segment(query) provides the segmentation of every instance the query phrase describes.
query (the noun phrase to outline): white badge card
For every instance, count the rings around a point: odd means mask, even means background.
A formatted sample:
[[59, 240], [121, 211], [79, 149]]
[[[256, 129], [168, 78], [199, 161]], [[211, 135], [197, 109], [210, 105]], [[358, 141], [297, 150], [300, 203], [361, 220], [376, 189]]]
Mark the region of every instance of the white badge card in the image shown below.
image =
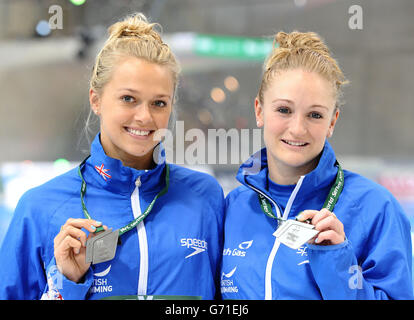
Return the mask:
[[281, 227], [276, 230], [273, 235], [278, 238], [280, 242], [293, 249], [297, 249], [300, 247], [320, 232], [315, 229], [313, 225], [306, 223], [301, 222], [294, 220], [288, 220], [283, 223]]

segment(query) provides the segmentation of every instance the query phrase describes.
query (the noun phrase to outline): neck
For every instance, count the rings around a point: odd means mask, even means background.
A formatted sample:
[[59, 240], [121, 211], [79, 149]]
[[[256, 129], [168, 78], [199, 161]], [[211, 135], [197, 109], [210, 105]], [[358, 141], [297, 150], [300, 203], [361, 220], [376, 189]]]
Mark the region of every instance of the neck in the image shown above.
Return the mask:
[[124, 166], [133, 168], [139, 170], [149, 170], [154, 168], [155, 164], [152, 158], [152, 153], [150, 153], [150, 157], [146, 159], [146, 156], [141, 157], [132, 159], [120, 159], [122, 163]]
[[153, 161], [144, 163], [140, 161], [136, 162], [131, 162], [123, 161], [121, 160], [124, 167], [128, 167], [133, 168], [139, 170], [150, 170], [154, 168], [155, 166], [154, 162]]
[[302, 175], [300, 174], [290, 174], [286, 172], [280, 173], [279, 170], [272, 170], [270, 164], [269, 167], [269, 178], [274, 182], [277, 184], [282, 185], [295, 185], [299, 180]]
[[319, 157], [316, 158], [304, 165], [297, 167], [288, 166], [288, 165], [280, 163], [273, 158], [268, 152], [267, 159], [268, 157], [268, 174], [270, 179], [277, 184], [282, 185], [292, 185], [297, 184], [300, 178], [315, 169], [319, 161]]

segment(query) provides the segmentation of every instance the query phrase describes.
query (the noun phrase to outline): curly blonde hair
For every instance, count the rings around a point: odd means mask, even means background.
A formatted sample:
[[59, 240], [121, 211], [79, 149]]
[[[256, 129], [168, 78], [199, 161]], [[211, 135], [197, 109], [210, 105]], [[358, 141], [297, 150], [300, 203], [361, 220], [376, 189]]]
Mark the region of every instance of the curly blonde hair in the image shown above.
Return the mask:
[[274, 38], [272, 51], [266, 60], [263, 67], [263, 75], [258, 94], [258, 101], [263, 104], [263, 93], [268, 87], [270, 82], [278, 72], [294, 69], [301, 69], [319, 74], [332, 83], [335, 90], [336, 98], [336, 108], [343, 103], [340, 100], [342, 96], [342, 86], [348, 83], [337, 62], [332, 56], [330, 51], [319, 35], [313, 32], [301, 33], [303, 32], [294, 31], [290, 33], [278, 32]]

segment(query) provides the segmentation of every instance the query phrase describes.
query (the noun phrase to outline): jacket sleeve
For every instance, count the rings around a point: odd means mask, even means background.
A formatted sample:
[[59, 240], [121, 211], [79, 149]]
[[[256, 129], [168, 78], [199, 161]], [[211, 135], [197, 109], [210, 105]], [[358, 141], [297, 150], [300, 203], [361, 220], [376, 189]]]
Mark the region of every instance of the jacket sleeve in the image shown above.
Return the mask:
[[24, 195], [17, 206], [0, 250], [0, 273], [1, 277], [0, 286], [0, 300], [31, 299], [39, 299], [46, 283], [46, 279], [43, 260], [42, 258], [44, 241], [38, 225], [42, 223], [33, 218], [33, 211], [28, 200], [28, 197]]
[[[409, 222], [397, 201], [393, 200], [386, 203], [383, 208], [382, 214], [369, 223], [366, 219], [363, 224], [369, 232], [363, 242], [359, 240], [360, 250], [355, 250], [351, 242], [347, 238], [342, 244], [327, 246], [322, 246], [308, 244], [310, 265], [316, 282], [324, 299], [361, 299], [365, 300], [396, 299], [413, 299], [412, 276], [412, 256], [410, 226]], [[361, 254], [356, 256], [357, 251]]]
[[[86, 273], [84, 284], [76, 284], [72, 282], [58, 272], [53, 256], [53, 239], [48, 239], [49, 220], [40, 200], [36, 191], [32, 189], [25, 193], [20, 200], [16, 208], [7, 232], [0, 249], [0, 300], [30, 300], [58, 298], [69, 299], [84, 299], [93, 281], [92, 268]], [[55, 286], [48, 286], [55, 282]]]
[[91, 267], [87, 272], [84, 277], [84, 281], [80, 283], [76, 283], [66, 278], [57, 268], [55, 258], [53, 257], [48, 266], [46, 270], [47, 278], [47, 285], [44, 290], [41, 300], [83, 300], [87, 298], [88, 292], [91, 287], [93, 283], [93, 273]]

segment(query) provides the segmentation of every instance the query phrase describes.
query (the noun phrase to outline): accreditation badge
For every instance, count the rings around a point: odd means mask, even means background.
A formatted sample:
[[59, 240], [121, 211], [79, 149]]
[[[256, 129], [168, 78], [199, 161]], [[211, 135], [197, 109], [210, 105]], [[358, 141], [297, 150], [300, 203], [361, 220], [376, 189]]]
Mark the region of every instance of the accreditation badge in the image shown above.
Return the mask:
[[112, 260], [115, 256], [117, 245], [118, 244], [119, 230], [116, 230], [112, 232], [112, 228], [107, 230], [99, 233], [94, 237], [87, 240], [86, 247], [86, 263], [96, 264]]
[[288, 220], [283, 222], [281, 226], [272, 234], [278, 238], [280, 242], [293, 249], [297, 249], [300, 247], [319, 233], [319, 231], [315, 229], [314, 225], [294, 220]]

